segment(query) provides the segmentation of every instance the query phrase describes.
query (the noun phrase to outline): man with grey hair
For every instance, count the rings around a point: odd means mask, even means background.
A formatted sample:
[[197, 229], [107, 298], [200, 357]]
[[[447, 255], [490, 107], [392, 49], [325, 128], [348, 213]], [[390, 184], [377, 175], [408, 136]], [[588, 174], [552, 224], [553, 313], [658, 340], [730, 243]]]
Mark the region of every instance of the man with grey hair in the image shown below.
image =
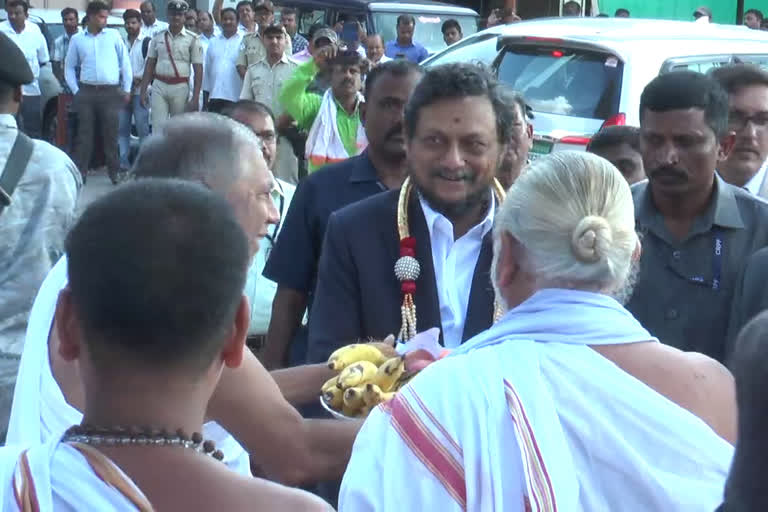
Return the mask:
[[[224, 454], [224, 461], [234, 470], [249, 474], [248, 457], [238, 443], [244, 444], [253, 463], [272, 479], [291, 484], [335, 478], [343, 472], [357, 429], [357, 422], [339, 422], [324, 420], [303, 420], [290, 403], [305, 403], [316, 398], [318, 389], [332, 374], [324, 365], [308, 366], [276, 372], [270, 376], [253, 355], [248, 351], [240, 368], [225, 370], [208, 408], [208, 417], [218, 423], [206, 423], [205, 436], [215, 441]], [[198, 182], [227, 198], [249, 239], [252, 257], [270, 225], [278, 221], [278, 216], [270, 196], [274, 181], [260, 150], [258, 138], [246, 127], [222, 116], [198, 113], [181, 116], [170, 121], [146, 142], [134, 166], [137, 177], [166, 177]], [[9, 430], [9, 442], [35, 444], [59, 434], [70, 425], [79, 423], [85, 400], [75, 365], [58, 356], [58, 335], [54, 322], [55, 304], [60, 290], [67, 285], [66, 258], [62, 258], [45, 280], [33, 306]], [[236, 442], [224, 428], [238, 437]]]
[[497, 179], [506, 190], [516, 181], [523, 169], [529, 162], [529, 154], [533, 144], [533, 115], [522, 94], [512, 91], [507, 94], [507, 102], [514, 111], [515, 117], [511, 132], [510, 141], [497, 173]]
[[[733, 440], [735, 417], [732, 377], [715, 361], [659, 344], [612, 295], [624, 289], [639, 254], [630, 188], [619, 171], [606, 160], [587, 153], [561, 152], [540, 159], [532, 164], [509, 191], [494, 226], [494, 256], [491, 274], [496, 294], [508, 310], [496, 324], [421, 373], [392, 400], [371, 413], [359, 435], [342, 485], [340, 508], [358, 512], [429, 508], [446, 512], [492, 510], [519, 512], [531, 509], [581, 511], [713, 510], [719, 503], [733, 448], [721, 435]], [[367, 476], [379, 471], [389, 475], [372, 487]]]

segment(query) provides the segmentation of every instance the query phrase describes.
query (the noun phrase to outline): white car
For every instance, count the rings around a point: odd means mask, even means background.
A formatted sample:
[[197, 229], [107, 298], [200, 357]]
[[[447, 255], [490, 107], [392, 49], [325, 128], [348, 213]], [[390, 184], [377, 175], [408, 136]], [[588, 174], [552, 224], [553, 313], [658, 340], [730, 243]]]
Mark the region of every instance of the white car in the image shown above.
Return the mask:
[[535, 140], [531, 158], [554, 151], [569, 149], [583, 150], [594, 133], [604, 126], [625, 124], [639, 126], [639, 104], [642, 90], [654, 77], [667, 72], [691, 70], [705, 73], [713, 68], [737, 62], [748, 62], [768, 67], [768, 32], [752, 30], [739, 26], [641, 19], [595, 18], [547, 18], [491, 28], [456, 44], [422, 63], [427, 67], [450, 62], [474, 60], [492, 65], [499, 79], [523, 94], [535, 114], [534, 128]]

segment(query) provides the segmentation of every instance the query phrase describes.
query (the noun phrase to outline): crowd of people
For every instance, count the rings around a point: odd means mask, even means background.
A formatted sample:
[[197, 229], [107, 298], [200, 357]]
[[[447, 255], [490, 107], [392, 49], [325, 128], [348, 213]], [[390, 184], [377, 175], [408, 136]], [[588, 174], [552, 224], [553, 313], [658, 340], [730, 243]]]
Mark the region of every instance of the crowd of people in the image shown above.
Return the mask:
[[[167, 23], [157, 20], [151, 2], [124, 13], [127, 41], [106, 26], [107, 6], [89, 3], [85, 30], [72, 9], [61, 14], [67, 31], [54, 45], [56, 72], [73, 96], [74, 163], [65, 151], [25, 134], [18, 123], [42, 58], [0, 32], [0, 424], [8, 426], [0, 456], [1, 510], [238, 510], [242, 509], [376, 511], [427, 509], [520, 511], [762, 510], [763, 383], [766, 379], [768, 299], [763, 279], [768, 262], [768, 71], [750, 64], [731, 64], [705, 74], [683, 71], [659, 75], [641, 91], [639, 127], [607, 127], [595, 134], [585, 152], [557, 152], [531, 161], [534, 116], [525, 99], [478, 65], [462, 63], [420, 68], [425, 50], [413, 40], [415, 18], [399, 16], [395, 41], [359, 32], [345, 41], [355, 20], [313, 26], [306, 40], [296, 30], [296, 12], [284, 7], [277, 24], [269, 1], [194, 13], [183, 0], [170, 0]], [[325, 362], [336, 349], [353, 342], [399, 335], [401, 342], [436, 326], [445, 353], [366, 419], [329, 419], [318, 406], [319, 389], [334, 375]], [[118, 187], [77, 213], [77, 203], [95, 147], [98, 126], [109, 174]], [[450, 19], [442, 27], [447, 45], [462, 38], [461, 25]], [[141, 140], [137, 156], [129, 154], [132, 124]], [[9, 12], [26, 13], [25, 0], [9, 0]]]

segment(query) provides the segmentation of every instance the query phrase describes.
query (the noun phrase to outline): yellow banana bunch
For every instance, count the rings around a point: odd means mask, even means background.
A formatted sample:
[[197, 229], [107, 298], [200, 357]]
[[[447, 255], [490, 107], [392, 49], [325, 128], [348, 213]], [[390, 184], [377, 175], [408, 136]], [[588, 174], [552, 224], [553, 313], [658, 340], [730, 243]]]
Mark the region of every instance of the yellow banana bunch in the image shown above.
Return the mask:
[[343, 405], [343, 399], [344, 391], [334, 385], [322, 393], [323, 398], [328, 405], [337, 410], [341, 409]]
[[362, 343], [349, 345], [341, 348], [332, 353], [328, 361], [328, 367], [332, 370], [337, 371], [341, 371], [349, 365], [356, 362], [363, 361], [368, 361], [378, 366], [387, 359], [382, 353], [380, 349], [370, 343]]
[[372, 409], [381, 403], [392, 399], [405, 381], [409, 380], [413, 376], [406, 374], [405, 360], [403, 356], [398, 355], [394, 347], [394, 337], [390, 336], [382, 341], [374, 341], [349, 345], [336, 350], [328, 359], [328, 368], [340, 373], [324, 383], [321, 389], [322, 400], [330, 407], [348, 417], [366, 417]]
[[399, 356], [390, 359], [383, 363], [378, 369], [373, 381], [382, 391], [387, 392], [391, 391], [394, 386], [404, 373], [405, 369], [405, 365], [404, 358]]
[[376, 375], [378, 371], [378, 367], [370, 361], [359, 361], [343, 368], [337, 379], [337, 386], [340, 388], [345, 389], [354, 387], [368, 381]]

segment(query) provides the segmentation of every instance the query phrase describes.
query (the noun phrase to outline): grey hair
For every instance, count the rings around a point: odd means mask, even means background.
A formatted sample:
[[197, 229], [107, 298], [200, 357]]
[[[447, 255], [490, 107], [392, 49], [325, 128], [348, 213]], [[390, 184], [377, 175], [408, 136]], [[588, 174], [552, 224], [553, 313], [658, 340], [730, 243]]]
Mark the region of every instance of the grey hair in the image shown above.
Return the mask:
[[139, 154], [131, 170], [137, 178], [173, 178], [199, 182], [210, 188], [226, 191], [249, 170], [252, 157], [263, 158], [261, 140], [250, 130], [239, 123], [218, 114], [206, 113], [190, 113], [174, 117], [164, 123], [159, 133], [153, 135], [143, 143]]
[[633, 255], [638, 243], [635, 227], [634, 207], [630, 188], [620, 172], [608, 161], [595, 155], [582, 152], [566, 151], [552, 154], [538, 159], [528, 167], [511, 188], [496, 218], [494, 232], [495, 240], [493, 276], [496, 276], [495, 266], [499, 256], [502, 234], [509, 234], [524, 247], [526, 270], [536, 276], [537, 286], [575, 288], [613, 293], [625, 286], [631, 276]]

